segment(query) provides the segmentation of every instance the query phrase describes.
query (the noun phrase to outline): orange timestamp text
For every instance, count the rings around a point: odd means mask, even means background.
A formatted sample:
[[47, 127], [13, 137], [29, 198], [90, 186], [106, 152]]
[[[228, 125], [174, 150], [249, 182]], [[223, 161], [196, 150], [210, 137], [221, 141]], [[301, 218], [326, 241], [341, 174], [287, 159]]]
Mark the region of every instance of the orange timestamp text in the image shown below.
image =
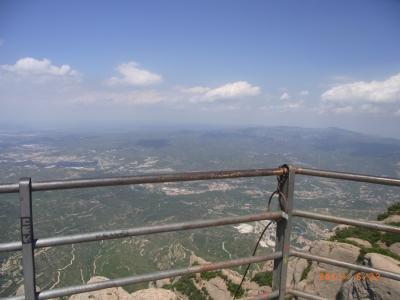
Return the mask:
[[381, 276], [380, 273], [376, 272], [366, 272], [368, 273], [362, 272], [357, 272], [354, 274], [349, 273], [329, 272], [320, 272], [320, 280], [323, 281], [334, 281], [339, 280], [343, 281], [351, 279], [353, 277], [357, 280], [359, 281], [364, 280], [371, 280], [369, 281], [379, 280]]

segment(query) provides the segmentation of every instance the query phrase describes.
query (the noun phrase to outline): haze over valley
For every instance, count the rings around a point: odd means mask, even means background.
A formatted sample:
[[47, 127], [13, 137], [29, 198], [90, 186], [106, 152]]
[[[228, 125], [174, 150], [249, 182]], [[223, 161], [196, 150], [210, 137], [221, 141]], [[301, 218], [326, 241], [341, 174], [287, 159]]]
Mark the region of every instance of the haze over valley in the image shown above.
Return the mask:
[[[239, 129], [135, 129], [125, 132], [101, 132], [79, 133], [55, 131], [0, 131], [0, 182], [16, 182], [20, 177], [31, 176], [33, 181], [44, 180], [85, 178], [194, 171], [263, 168], [272, 168], [286, 163], [299, 166], [395, 177], [400, 177], [400, 140], [381, 138], [335, 128], [313, 129], [294, 127], [255, 127]], [[266, 210], [268, 197], [276, 189], [276, 177], [140, 185], [121, 187], [97, 188], [33, 193], [34, 228], [36, 238], [182, 221], [257, 213]], [[188, 265], [191, 254], [212, 261], [248, 256], [266, 222], [255, 222], [246, 224], [122, 239], [45, 248], [36, 251], [37, 283], [41, 290], [85, 283], [93, 276], [115, 278]], [[358, 219], [373, 220], [391, 204], [400, 200], [398, 192], [395, 188], [297, 175], [295, 191], [295, 208]], [[0, 196], [0, 238], [1, 242], [19, 240], [19, 208], [18, 195], [6, 194]], [[13, 295], [21, 283], [21, 252], [0, 255], [0, 296]], [[300, 249], [308, 246], [312, 240], [323, 239], [334, 224], [296, 219], [291, 243]], [[259, 254], [273, 252], [276, 227], [271, 225], [260, 244]], [[148, 286], [144, 284], [127, 287], [130, 292]]]

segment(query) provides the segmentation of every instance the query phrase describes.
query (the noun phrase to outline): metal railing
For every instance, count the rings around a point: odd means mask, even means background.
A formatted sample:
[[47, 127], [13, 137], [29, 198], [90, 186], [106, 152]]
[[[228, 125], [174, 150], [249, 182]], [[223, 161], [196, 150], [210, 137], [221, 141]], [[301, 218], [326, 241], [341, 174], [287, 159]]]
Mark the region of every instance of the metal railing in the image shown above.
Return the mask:
[[[286, 281], [289, 257], [293, 256], [363, 272], [379, 272], [380, 276], [400, 281], [400, 274], [387, 271], [354, 264], [290, 249], [290, 239], [293, 216], [350, 225], [396, 233], [400, 234], [400, 227], [365, 221], [349, 219], [298, 210], [293, 210], [294, 187], [296, 174], [396, 186], [400, 186], [400, 179], [371, 176], [366, 175], [301, 168], [285, 165], [274, 169], [263, 169], [198, 172], [107, 178], [32, 182], [30, 178], [22, 178], [18, 183], [4, 184], [0, 185], [0, 193], [19, 193], [20, 207], [21, 241], [9, 242], [0, 244], [0, 252], [22, 251], [22, 257], [24, 288], [24, 295], [6, 298], [5, 299], [21, 300], [48, 299], [108, 288], [146, 282], [190, 274], [222, 269], [237, 266], [274, 260], [272, 292], [267, 295], [260, 295], [251, 299], [267, 299], [278, 298], [282, 300], [288, 295], [296, 296], [309, 299], [325, 299], [319, 296], [286, 287]], [[177, 223], [131, 228], [35, 239], [34, 235], [32, 217], [32, 192], [81, 188], [158, 183], [252, 177], [262, 177], [265, 176], [279, 176], [279, 191], [283, 206], [281, 211], [260, 213], [241, 216], [183, 222]], [[277, 222], [275, 251], [268, 255], [240, 258], [177, 269], [156, 272], [116, 279], [111, 279], [99, 282], [41, 291], [36, 291], [34, 251], [38, 248], [144, 235], [234, 224], [257, 221], [272, 220]]]

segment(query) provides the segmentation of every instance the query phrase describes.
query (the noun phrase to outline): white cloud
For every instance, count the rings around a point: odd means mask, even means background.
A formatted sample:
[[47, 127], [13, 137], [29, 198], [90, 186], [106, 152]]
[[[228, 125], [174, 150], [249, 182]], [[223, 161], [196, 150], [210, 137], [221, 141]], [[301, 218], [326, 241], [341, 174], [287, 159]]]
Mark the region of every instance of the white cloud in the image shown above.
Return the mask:
[[20, 58], [14, 65], [0, 65], [1, 70], [13, 73], [13, 74], [27, 76], [41, 76], [64, 77], [68, 76], [73, 77], [78, 76], [78, 72], [74, 70], [68, 65], [65, 64], [60, 66], [54, 65], [50, 60], [45, 58], [41, 60], [30, 57]]
[[167, 100], [164, 95], [156, 91], [150, 90], [137, 90], [139, 91], [125, 92], [100, 92], [96, 91], [88, 92], [75, 98], [72, 102], [76, 103], [89, 104], [117, 104], [134, 106], [138, 106], [158, 104]]
[[206, 97], [211, 99], [230, 98], [234, 98], [246, 96], [254, 96], [260, 94], [260, 88], [256, 86], [252, 86], [252, 85], [245, 81], [237, 81], [237, 82], [225, 84], [225, 85], [209, 90], [205, 95]]
[[353, 112], [353, 107], [351, 106], [345, 106], [343, 107], [337, 107], [333, 109], [333, 112], [337, 114], [349, 114]]
[[196, 86], [198, 87], [194, 87], [185, 89], [182, 89], [180, 90], [186, 93], [193, 94], [204, 94], [206, 93], [211, 89], [207, 87]]
[[303, 106], [303, 102], [301, 101], [297, 101], [299, 102], [293, 102], [284, 104], [282, 107], [284, 109], [289, 109], [289, 110], [293, 109], [297, 109], [302, 107]]
[[305, 96], [309, 95], [309, 91], [305, 90], [301, 91], [299, 94], [301, 96]]
[[400, 73], [382, 81], [369, 81], [371, 82], [360, 81], [346, 84], [338, 85], [326, 91], [321, 95], [321, 99], [325, 101], [338, 102], [344, 102], [365, 101], [375, 103], [392, 103], [400, 101]]
[[117, 69], [121, 76], [119, 77], [112, 77], [107, 81], [108, 85], [114, 86], [115, 85], [121, 85], [146, 86], [156, 84], [162, 82], [162, 76], [158, 74], [153, 73], [147, 70], [139, 68], [139, 64], [133, 61], [129, 62], [118, 65]]
[[318, 108], [320, 113], [332, 114], [330, 113], [339, 114], [357, 115], [366, 114], [373, 114], [377, 115], [378, 114], [383, 115], [387, 114], [388, 115], [393, 108], [391, 107], [383, 107], [378, 104], [374, 103], [373, 104], [369, 103], [325, 103]]
[[241, 99], [241, 97], [258, 95], [260, 91], [259, 87], [253, 86], [246, 82], [234, 82], [216, 88], [200, 87], [201, 86], [188, 88], [177, 87], [171, 90], [157, 89], [138, 89], [131, 91], [124, 89], [116, 91], [104, 90], [98, 90], [86, 91], [73, 98], [73, 102], [90, 105], [91, 104], [116, 104], [134, 106], [141, 106], [158, 104], [161, 105], [166, 105], [170, 108], [185, 108], [195, 103], [215, 103], [214, 108], [219, 104], [222, 108], [231, 110], [238, 109], [239, 102], [229, 102], [229, 104], [223, 101], [216, 104], [216, 99]]
[[295, 111], [301, 109], [305, 109], [304, 103], [305, 102], [301, 100], [299, 101], [293, 101], [277, 102], [273, 104], [269, 105], [262, 106], [260, 109], [264, 110], [282, 112]]
[[181, 90], [186, 93], [192, 94], [190, 101], [193, 102], [213, 102], [220, 99], [238, 99], [244, 97], [250, 97], [258, 95], [261, 93], [260, 87], [252, 85], [246, 81], [236, 81], [238, 82], [228, 83], [219, 87], [214, 88], [204, 87], [199, 86]]
[[364, 104], [360, 106], [360, 110], [361, 112], [372, 113], [378, 113], [382, 111], [377, 107], [377, 106], [369, 104]]
[[289, 94], [290, 93], [285, 92], [280, 96], [280, 100], [289, 100], [291, 98]]

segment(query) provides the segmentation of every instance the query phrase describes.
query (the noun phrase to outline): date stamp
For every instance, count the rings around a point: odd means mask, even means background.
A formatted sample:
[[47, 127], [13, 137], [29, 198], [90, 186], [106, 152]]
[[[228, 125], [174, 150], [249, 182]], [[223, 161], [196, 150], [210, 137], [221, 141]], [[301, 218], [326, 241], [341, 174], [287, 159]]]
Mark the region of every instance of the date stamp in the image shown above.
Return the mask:
[[365, 280], [374, 281], [378, 281], [381, 277], [380, 273], [376, 272], [357, 272], [353, 274], [349, 273], [329, 272], [320, 272], [320, 277], [319, 277], [321, 281], [338, 281], [336, 280], [345, 281], [350, 279], [353, 277], [358, 281]]

